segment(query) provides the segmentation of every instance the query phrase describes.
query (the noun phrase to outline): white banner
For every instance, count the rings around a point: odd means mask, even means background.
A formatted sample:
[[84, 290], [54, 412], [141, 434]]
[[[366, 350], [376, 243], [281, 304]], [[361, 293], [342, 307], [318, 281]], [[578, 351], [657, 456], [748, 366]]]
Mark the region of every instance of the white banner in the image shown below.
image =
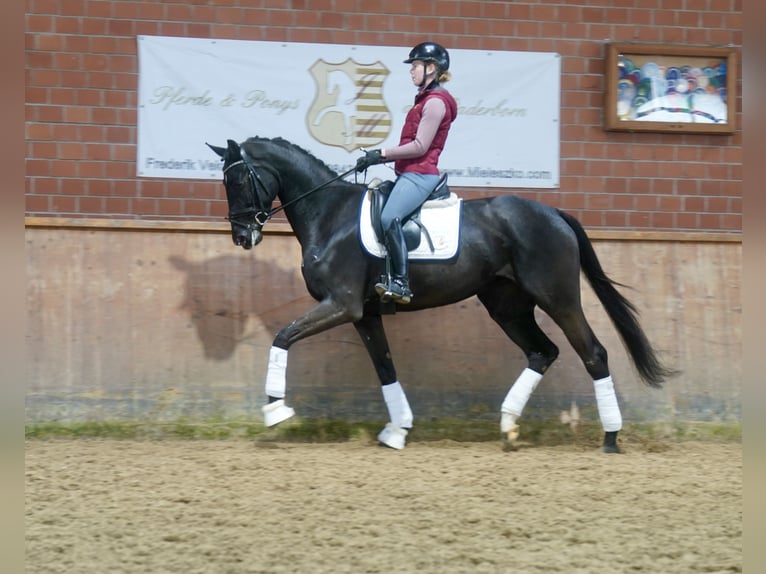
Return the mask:
[[[137, 172], [139, 176], [202, 179], [221, 179], [221, 161], [204, 143], [223, 146], [228, 138], [240, 142], [252, 136], [282, 137], [304, 148], [339, 172], [352, 168], [362, 149], [396, 146], [403, 122], [417, 92], [405, 63], [410, 47], [361, 46], [138, 36], [139, 80]], [[559, 118], [560, 56], [554, 53], [507, 52], [449, 49], [453, 79], [445, 85], [458, 102], [459, 110], [440, 160], [440, 170], [449, 172], [451, 185], [542, 188], [559, 186]], [[390, 166], [374, 166], [367, 175], [391, 179], [395, 176]]]

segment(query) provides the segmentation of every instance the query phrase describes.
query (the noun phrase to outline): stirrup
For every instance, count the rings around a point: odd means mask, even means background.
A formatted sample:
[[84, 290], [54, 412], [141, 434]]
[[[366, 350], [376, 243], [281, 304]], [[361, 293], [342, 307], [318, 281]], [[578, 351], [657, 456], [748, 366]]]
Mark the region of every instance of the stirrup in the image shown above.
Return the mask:
[[387, 302], [391, 299], [390, 294], [389, 286], [383, 280], [375, 285], [375, 290], [383, 302]]
[[407, 304], [411, 302], [413, 295], [406, 281], [394, 278], [387, 284], [381, 281], [375, 285], [375, 289], [383, 302], [386, 302], [391, 300], [403, 304]]

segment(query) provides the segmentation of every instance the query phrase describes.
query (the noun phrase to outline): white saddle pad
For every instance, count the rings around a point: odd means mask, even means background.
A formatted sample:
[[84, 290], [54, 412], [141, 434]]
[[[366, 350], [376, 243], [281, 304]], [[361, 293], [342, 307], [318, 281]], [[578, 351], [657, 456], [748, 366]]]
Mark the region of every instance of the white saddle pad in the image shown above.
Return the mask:
[[[417, 248], [409, 252], [409, 260], [434, 260], [451, 259], [457, 254], [459, 243], [459, 230], [462, 199], [451, 192], [449, 198], [438, 200], [427, 201], [422, 207], [420, 220], [430, 236], [434, 249], [432, 253], [426, 234], [421, 230], [421, 242]], [[385, 246], [378, 242], [371, 223], [371, 205], [370, 190], [362, 198], [360, 213], [360, 239], [364, 248], [369, 254], [383, 259], [387, 252]]]

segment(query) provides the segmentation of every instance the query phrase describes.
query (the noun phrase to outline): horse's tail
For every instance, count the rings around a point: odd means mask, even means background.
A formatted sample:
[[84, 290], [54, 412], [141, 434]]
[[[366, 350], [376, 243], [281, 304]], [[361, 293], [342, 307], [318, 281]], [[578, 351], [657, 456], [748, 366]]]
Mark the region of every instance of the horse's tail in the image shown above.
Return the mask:
[[678, 374], [661, 363], [645, 334], [638, 320], [638, 313], [634, 305], [615, 289], [615, 285], [624, 286], [609, 278], [603, 270], [591, 242], [579, 221], [567, 213], [559, 211], [560, 215], [573, 230], [577, 238], [579, 248], [581, 268], [618, 332], [642, 380], [650, 386], [659, 388], [666, 377]]

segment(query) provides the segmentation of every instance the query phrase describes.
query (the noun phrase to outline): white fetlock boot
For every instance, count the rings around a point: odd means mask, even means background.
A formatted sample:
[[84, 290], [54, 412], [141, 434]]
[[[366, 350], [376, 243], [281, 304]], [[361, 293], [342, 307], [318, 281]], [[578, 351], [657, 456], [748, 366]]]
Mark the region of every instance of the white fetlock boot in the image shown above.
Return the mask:
[[295, 415], [294, 409], [285, 405], [284, 398], [265, 405], [262, 409], [265, 426], [270, 427], [280, 423], [290, 418]]
[[395, 425], [392, 423], [387, 423], [383, 430], [377, 435], [378, 441], [384, 445], [397, 450], [405, 449], [406, 444], [406, 437], [408, 433], [408, 430]]
[[396, 382], [382, 386], [382, 390], [384, 398], [391, 421], [385, 427], [377, 436], [378, 441], [384, 445], [397, 450], [403, 449], [406, 444], [406, 438], [408, 434], [408, 429], [412, 427], [413, 421], [413, 415], [408, 402], [406, 396], [400, 383]]

